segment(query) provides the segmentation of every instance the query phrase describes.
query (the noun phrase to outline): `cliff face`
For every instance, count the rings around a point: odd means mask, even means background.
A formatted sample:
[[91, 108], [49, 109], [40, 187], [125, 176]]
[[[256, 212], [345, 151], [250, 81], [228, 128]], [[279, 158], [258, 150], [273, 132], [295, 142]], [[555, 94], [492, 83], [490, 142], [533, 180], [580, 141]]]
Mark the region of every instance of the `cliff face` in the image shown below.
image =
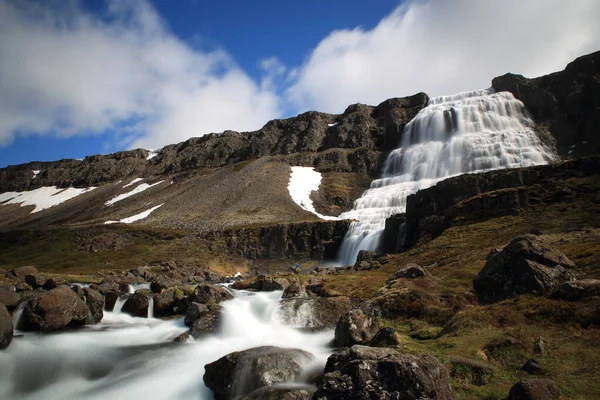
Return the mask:
[[557, 149], [562, 158], [576, 158], [600, 153], [600, 51], [578, 58], [572, 62], [562, 71], [536, 78], [529, 79], [520, 75], [508, 74], [493, 79], [492, 86], [498, 91], [510, 91], [525, 104], [540, 128], [547, 128], [556, 140]]
[[567, 198], [576, 199], [580, 205], [597, 209], [600, 214], [600, 198], [598, 194], [600, 189], [600, 157], [593, 157], [552, 165], [540, 166], [508, 170], [499, 170], [478, 174], [466, 174], [445, 180], [432, 187], [417, 192], [407, 198], [406, 213], [393, 216], [387, 220], [383, 240], [383, 252], [400, 252], [422, 241], [428, 241], [440, 235], [452, 225], [510, 214], [519, 213], [538, 204], [556, 204]]
[[[0, 192], [29, 190], [44, 186], [74, 187], [88, 187], [131, 177], [146, 177], [177, 173], [188, 170], [204, 168], [215, 168], [265, 156], [281, 156], [284, 162], [308, 164], [324, 171], [362, 172], [374, 175], [378, 174], [380, 154], [395, 149], [404, 126], [429, 102], [426, 94], [420, 93], [410, 97], [390, 99], [375, 107], [358, 104], [349, 106], [343, 114], [335, 115], [316, 112], [308, 112], [292, 118], [271, 121], [258, 131], [243, 133], [228, 131], [221, 134], [210, 134], [165, 147], [154, 157], [147, 160], [150, 152], [141, 149], [87, 157], [83, 160], [64, 160], [52, 162], [34, 162], [0, 169]], [[33, 170], [41, 170], [34, 179]]]

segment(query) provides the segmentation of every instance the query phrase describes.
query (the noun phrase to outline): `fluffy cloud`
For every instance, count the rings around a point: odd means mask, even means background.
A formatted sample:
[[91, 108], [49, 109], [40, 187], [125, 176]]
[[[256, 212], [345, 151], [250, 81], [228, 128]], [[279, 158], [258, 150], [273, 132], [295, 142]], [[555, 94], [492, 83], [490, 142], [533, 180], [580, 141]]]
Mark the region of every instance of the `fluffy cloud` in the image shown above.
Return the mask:
[[328, 112], [341, 112], [348, 104], [356, 102], [375, 104], [389, 97], [409, 95], [421, 91], [434, 95], [450, 94], [462, 91], [489, 87], [492, 78], [507, 72], [513, 72], [532, 77], [563, 69], [566, 64], [578, 56], [600, 49], [600, 2], [596, 0], [530, 0], [479, 1], [467, 0], [425, 0], [405, 2], [371, 30], [357, 29], [334, 31], [321, 41], [311, 54], [304, 65], [298, 69], [295, 83], [287, 90], [286, 97], [300, 109], [316, 109]]
[[199, 52], [183, 43], [170, 33], [152, 6], [142, 1], [111, 1], [103, 18], [93, 17], [81, 9], [76, 2], [63, 2], [59, 7], [37, 2], [0, 2], [0, 145], [8, 145], [17, 135], [50, 134], [61, 136], [96, 133], [115, 129], [122, 146], [153, 148], [210, 132], [218, 132], [228, 129], [244, 130], [257, 128], [279, 114], [277, 96], [267, 87], [262, 88], [239, 69], [225, 51]]

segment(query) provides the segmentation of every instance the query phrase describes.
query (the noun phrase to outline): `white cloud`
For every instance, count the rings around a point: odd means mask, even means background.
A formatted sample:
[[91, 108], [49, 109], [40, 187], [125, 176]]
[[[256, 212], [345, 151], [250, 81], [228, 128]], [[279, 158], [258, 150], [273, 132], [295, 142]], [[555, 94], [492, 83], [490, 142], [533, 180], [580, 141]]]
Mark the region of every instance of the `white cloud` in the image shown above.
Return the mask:
[[258, 128], [279, 114], [277, 96], [267, 88], [262, 88], [237, 67], [224, 51], [201, 52], [194, 50], [170, 33], [152, 6], [144, 1], [111, 1], [103, 18], [94, 17], [83, 11], [76, 2], [66, 2], [57, 7], [35, 2], [13, 2], [0, 0], [0, 124], [0, 145], [8, 145], [17, 135], [38, 134], [53, 134], [61, 136], [96, 133], [111, 129], [120, 130], [119, 140], [131, 147], [155, 148], [209, 132], [218, 132], [228, 129], [245, 130]]
[[518, 73], [533, 77], [563, 69], [566, 64], [577, 57], [600, 49], [600, 2], [596, 0], [529, 0], [482, 1], [464, 0], [424, 0], [406, 2], [385, 18], [372, 30], [357, 29], [334, 31], [321, 41], [312, 52], [303, 66], [296, 70], [296, 82], [286, 91], [286, 99], [301, 109], [316, 109], [327, 112], [341, 112], [349, 104], [357, 102], [376, 104], [387, 98], [408, 95], [422, 91], [432, 95], [450, 94], [462, 91], [489, 87], [493, 77], [509, 72]]

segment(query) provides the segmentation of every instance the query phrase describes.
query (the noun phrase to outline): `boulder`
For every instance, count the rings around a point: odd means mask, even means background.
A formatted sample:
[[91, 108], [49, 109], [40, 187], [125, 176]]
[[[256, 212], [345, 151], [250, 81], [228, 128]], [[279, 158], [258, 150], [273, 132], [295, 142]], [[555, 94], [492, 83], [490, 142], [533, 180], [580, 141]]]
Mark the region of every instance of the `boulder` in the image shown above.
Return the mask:
[[289, 281], [284, 278], [273, 278], [263, 275], [258, 275], [255, 280], [242, 280], [234, 282], [232, 288], [239, 290], [271, 291], [279, 290], [283, 290], [289, 286]]
[[388, 283], [394, 280], [402, 278], [411, 279], [422, 277], [428, 274], [424, 268], [414, 263], [410, 263], [400, 269], [396, 272], [388, 279]]
[[44, 289], [49, 290], [54, 289], [62, 285], [69, 285], [69, 282], [65, 279], [61, 277], [49, 277], [46, 282], [44, 286]]
[[102, 294], [106, 295], [109, 292], [119, 292], [120, 294], [119, 288], [119, 284], [115, 282], [109, 281], [104, 280], [98, 285], [99, 289], [98, 291]]
[[3, 304], [10, 311], [14, 310], [17, 306], [19, 302], [21, 299], [21, 295], [13, 291], [9, 291], [1, 289], [0, 290], [0, 304]]
[[300, 298], [305, 297], [307, 296], [305, 287], [298, 281], [293, 280], [289, 285], [284, 291], [282, 297], [283, 299], [296, 298]]
[[154, 317], [160, 317], [169, 316], [180, 313], [180, 311], [184, 311], [183, 309], [179, 311], [177, 306], [180, 302], [182, 300], [177, 298], [174, 287], [170, 289], [166, 290], [161, 293], [154, 295]]
[[474, 281], [474, 288], [481, 304], [488, 304], [526, 294], [543, 295], [552, 291], [565, 281], [574, 279], [574, 275], [569, 269], [574, 267], [574, 263], [558, 250], [553, 248], [537, 236], [529, 234], [514, 238], [503, 250], [489, 259]]
[[400, 336], [393, 327], [384, 327], [377, 332], [369, 342], [368, 345], [374, 347], [384, 347], [399, 346], [402, 341]]
[[149, 300], [148, 296], [140, 294], [130, 294], [124, 304], [121, 311], [135, 317], [139, 317], [146, 318], [148, 315]]
[[544, 368], [534, 359], [529, 359], [520, 369], [530, 374], [541, 375], [539, 374], [544, 374], [545, 372]]
[[190, 328], [190, 334], [195, 338], [201, 337], [204, 334], [216, 332], [220, 321], [222, 306], [214, 304], [209, 305], [193, 302], [188, 305], [185, 316], [184, 323]]
[[134, 268], [128, 271], [130, 273], [134, 276], [142, 279], [147, 282], [153, 280], [151, 279], [155, 276], [152, 272], [149, 267], [142, 266], [140, 267]]
[[286, 349], [270, 346], [264, 346], [229, 354], [212, 363], [205, 365], [204, 384], [213, 391], [216, 400], [234, 399], [247, 395], [260, 388], [294, 380], [302, 372], [302, 365], [313, 359], [311, 354], [299, 349]]
[[600, 279], [584, 279], [582, 280], [576, 280], [564, 282], [558, 286], [558, 287], [551, 295], [552, 298], [558, 299], [562, 299], [570, 301], [577, 301], [586, 298], [596, 296], [600, 296]]
[[31, 266], [23, 266], [21, 267], [15, 268], [7, 272], [6, 275], [9, 278], [15, 278], [19, 279], [23, 278], [27, 275], [30, 274], [34, 274], [38, 273], [38, 271], [35, 267]]
[[196, 287], [192, 296], [190, 297], [191, 301], [203, 304], [217, 304], [223, 301], [232, 299], [234, 297], [229, 290], [223, 287], [217, 286], [211, 284], [205, 283], [206, 284], [201, 284]]
[[83, 300], [73, 291], [68, 286], [61, 286], [55, 289], [35, 295], [28, 300], [23, 313], [20, 324], [19, 329], [28, 330], [32, 330], [51, 331], [63, 329], [67, 327], [77, 327], [85, 325], [88, 321], [90, 310]]
[[31, 273], [33, 274], [28, 274], [24, 276], [24, 281], [28, 284], [34, 289], [44, 287], [48, 281], [48, 277], [44, 274], [40, 273]]
[[2, 304], [0, 304], [0, 350], [7, 348], [11, 342], [13, 337], [13, 325], [12, 318], [6, 307]]
[[356, 344], [363, 344], [370, 340], [376, 332], [376, 327], [372, 319], [361, 310], [356, 309], [350, 311], [342, 316], [338, 321], [336, 326], [334, 340], [336, 346], [345, 347], [350, 347]]
[[179, 286], [181, 285], [181, 282], [177, 280], [163, 276], [155, 277], [151, 283], [150, 287], [153, 293], [161, 293], [162, 291], [172, 287]]
[[118, 291], [106, 291], [108, 292], [104, 292], [104, 296], [105, 304], [106, 309], [112, 311], [117, 301], [121, 295]]
[[561, 391], [553, 380], [540, 378], [538, 379], [528, 379], [520, 381], [511, 388], [507, 400], [560, 400], [562, 395]]
[[342, 296], [328, 298], [322, 297], [285, 299], [281, 303], [281, 309], [284, 320], [290, 325], [301, 328], [324, 329], [335, 327], [340, 317], [349, 311], [352, 307], [350, 298]]
[[284, 385], [270, 386], [259, 388], [243, 398], [245, 400], [311, 400], [315, 390], [314, 386], [294, 384], [289, 386]]
[[205, 271], [204, 274], [204, 279], [206, 282], [215, 284], [218, 283], [223, 283], [225, 280], [223, 276], [216, 272], [212, 271]]
[[451, 389], [449, 373], [442, 363], [433, 356], [404, 354], [394, 349], [388, 348], [378, 348], [357, 345], [330, 356], [325, 367], [325, 375], [313, 398], [314, 400], [338, 399], [454, 399]]
[[103, 312], [105, 304], [104, 296], [103, 296], [97, 291], [87, 287], [83, 289], [83, 295], [86, 303], [93, 317], [94, 323], [97, 323], [101, 321], [103, 317]]

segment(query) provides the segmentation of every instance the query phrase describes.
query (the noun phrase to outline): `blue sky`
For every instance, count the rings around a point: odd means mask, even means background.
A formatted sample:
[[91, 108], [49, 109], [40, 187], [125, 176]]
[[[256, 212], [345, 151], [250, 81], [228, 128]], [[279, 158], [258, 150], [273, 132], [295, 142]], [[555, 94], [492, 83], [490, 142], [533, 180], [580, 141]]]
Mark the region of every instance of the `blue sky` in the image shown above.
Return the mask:
[[493, 77], [510, 71], [533, 77], [561, 69], [575, 57], [600, 49], [600, 2], [589, 0], [547, 0], [488, 2], [427, 0], [375, 1], [340, 0], [292, 2], [288, 1], [122, 0], [64, 1], [0, 0], [0, 167], [29, 161], [74, 158], [138, 147], [155, 148], [211, 132], [258, 129], [270, 119], [290, 116], [309, 109], [338, 113], [353, 102], [376, 104], [388, 98], [424, 91], [433, 96], [487, 87]]

